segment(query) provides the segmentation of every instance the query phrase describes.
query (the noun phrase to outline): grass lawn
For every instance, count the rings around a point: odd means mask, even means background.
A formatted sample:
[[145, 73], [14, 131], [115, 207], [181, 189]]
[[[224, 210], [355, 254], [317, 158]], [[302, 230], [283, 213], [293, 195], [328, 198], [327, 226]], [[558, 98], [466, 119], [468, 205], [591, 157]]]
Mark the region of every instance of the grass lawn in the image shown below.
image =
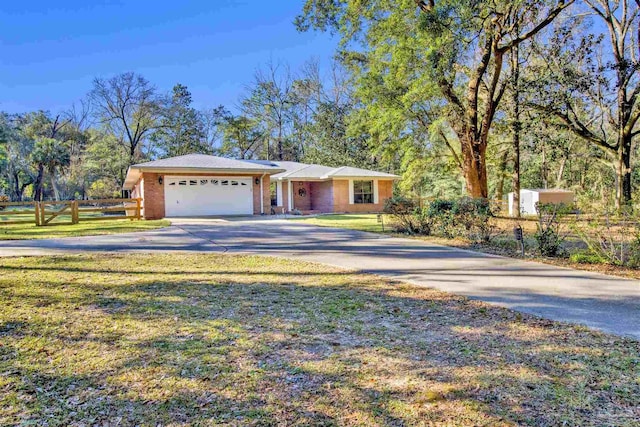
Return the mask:
[[267, 257], [202, 254], [126, 255], [0, 258], [0, 425], [363, 425], [526, 425], [637, 426], [640, 418], [640, 343], [536, 318], [432, 290], [392, 282], [380, 278], [322, 266]]
[[[290, 218], [293, 221], [301, 222], [313, 225], [329, 227], [345, 228], [370, 232], [382, 232], [382, 224], [377, 222], [377, 214], [330, 214], [311, 217]], [[385, 231], [391, 231], [391, 227], [387, 227], [387, 221], [389, 221], [389, 217], [385, 215], [384, 218]]]
[[105, 220], [99, 221], [81, 222], [74, 225], [55, 225], [39, 227], [34, 224], [0, 225], [0, 240], [13, 240], [38, 239], [97, 235], [102, 235], [151, 230], [164, 227], [169, 226], [170, 222], [166, 220], [135, 221], [127, 220]]

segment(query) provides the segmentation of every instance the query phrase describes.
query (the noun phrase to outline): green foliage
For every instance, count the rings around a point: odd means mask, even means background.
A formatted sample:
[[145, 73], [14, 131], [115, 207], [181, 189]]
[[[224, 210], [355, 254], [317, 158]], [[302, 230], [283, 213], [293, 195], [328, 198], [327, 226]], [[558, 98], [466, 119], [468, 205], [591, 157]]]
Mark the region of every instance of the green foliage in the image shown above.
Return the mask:
[[431, 216], [428, 215], [426, 210], [421, 207], [414, 201], [400, 196], [389, 198], [385, 203], [384, 212], [392, 217], [396, 230], [403, 233], [412, 234], [430, 235], [432, 230], [433, 221]]
[[596, 214], [591, 218], [584, 218], [579, 222], [572, 223], [572, 229], [587, 247], [585, 254], [595, 260], [608, 264], [626, 266], [634, 268], [640, 267], [640, 216], [629, 209], [614, 214], [608, 210], [601, 214]]
[[536, 232], [534, 234], [538, 252], [543, 256], [554, 257], [564, 255], [565, 251], [563, 246], [566, 236], [563, 232], [563, 218], [571, 211], [571, 207], [563, 204], [538, 204], [536, 208], [538, 219]]
[[186, 86], [177, 83], [173, 88], [171, 96], [162, 110], [158, 126], [152, 135], [151, 140], [154, 144], [153, 149], [158, 151], [164, 157], [169, 157], [195, 153], [209, 154], [213, 150], [207, 143], [203, 119], [198, 111], [192, 107], [192, 97]]
[[413, 234], [431, 235], [432, 234], [447, 238], [463, 237], [478, 243], [486, 243], [491, 240], [495, 227], [492, 222], [493, 210], [488, 200], [484, 199], [461, 198], [452, 200], [436, 199], [423, 206], [411, 200], [401, 197], [395, 197], [388, 200], [385, 206], [385, 213], [391, 215], [394, 220], [397, 231]]
[[574, 253], [570, 255], [570, 260], [573, 262], [583, 264], [604, 264], [608, 263], [607, 259], [600, 256], [587, 251], [585, 252], [580, 252]]

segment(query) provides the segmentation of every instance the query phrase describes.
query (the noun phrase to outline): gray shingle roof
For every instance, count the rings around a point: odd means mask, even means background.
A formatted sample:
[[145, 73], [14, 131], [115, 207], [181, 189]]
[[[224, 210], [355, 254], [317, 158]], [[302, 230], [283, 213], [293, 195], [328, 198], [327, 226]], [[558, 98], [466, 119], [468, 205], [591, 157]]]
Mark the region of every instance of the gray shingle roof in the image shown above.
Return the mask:
[[325, 180], [335, 178], [367, 178], [398, 179], [399, 176], [382, 172], [352, 167], [342, 167], [336, 168], [314, 164], [307, 164], [295, 162], [277, 161], [257, 161], [279, 167], [287, 171], [272, 175], [270, 180], [292, 179], [296, 179], [300, 180], [309, 179]]
[[279, 167], [243, 160], [238, 160], [202, 154], [189, 154], [186, 155], [168, 158], [137, 164], [130, 167], [137, 169], [173, 168], [196, 169], [216, 169], [229, 170], [236, 169], [241, 171], [245, 170], [254, 171], [278, 171], [283, 169]]
[[383, 178], [394, 179], [399, 178], [399, 176], [387, 173], [352, 167], [348, 167], [347, 166], [343, 167], [337, 168], [327, 174], [327, 177], [332, 178], [343, 177], [347, 178], [354, 177], [362, 177]]

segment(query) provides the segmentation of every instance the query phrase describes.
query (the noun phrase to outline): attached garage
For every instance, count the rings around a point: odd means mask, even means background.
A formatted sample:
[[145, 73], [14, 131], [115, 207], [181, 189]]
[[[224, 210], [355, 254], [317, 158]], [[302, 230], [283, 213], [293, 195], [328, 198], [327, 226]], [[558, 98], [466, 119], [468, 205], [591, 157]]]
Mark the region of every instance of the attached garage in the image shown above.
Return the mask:
[[253, 208], [252, 183], [250, 178], [219, 177], [211, 178], [199, 176], [186, 177], [182, 176], [166, 176], [165, 181], [165, 216], [173, 217], [219, 215], [253, 215]]
[[249, 215], [270, 213], [270, 175], [282, 172], [281, 168], [245, 161], [198, 154], [192, 154], [134, 165], [129, 168], [123, 189], [130, 191], [132, 197], [139, 197], [143, 199], [143, 211], [145, 219], [153, 219], [167, 217], [177, 217], [231, 215]]

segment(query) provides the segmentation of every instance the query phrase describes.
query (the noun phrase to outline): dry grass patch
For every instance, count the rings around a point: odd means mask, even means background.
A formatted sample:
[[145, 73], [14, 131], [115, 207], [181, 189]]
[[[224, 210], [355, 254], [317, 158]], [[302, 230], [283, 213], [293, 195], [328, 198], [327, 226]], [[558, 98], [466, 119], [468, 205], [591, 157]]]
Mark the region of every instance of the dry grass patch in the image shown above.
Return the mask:
[[452, 425], [637, 425], [640, 418], [640, 343], [524, 315], [447, 294], [328, 267], [273, 258], [194, 254], [98, 255], [0, 259], [0, 425]]

